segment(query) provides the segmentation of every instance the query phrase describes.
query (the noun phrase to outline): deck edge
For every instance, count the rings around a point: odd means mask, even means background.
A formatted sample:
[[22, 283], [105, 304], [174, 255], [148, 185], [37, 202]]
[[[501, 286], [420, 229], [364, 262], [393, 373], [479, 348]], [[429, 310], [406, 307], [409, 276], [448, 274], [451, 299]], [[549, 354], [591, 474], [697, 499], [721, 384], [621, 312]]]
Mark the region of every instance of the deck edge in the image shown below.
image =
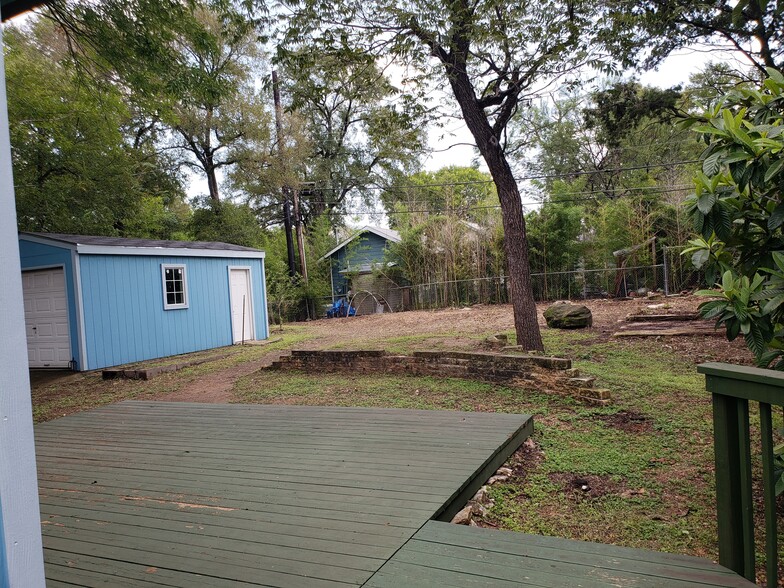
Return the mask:
[[528, 417], [525, 421], [462, 485], [433, 515], [430, 520], [449, 522], [467, 503], [470, 499], [496, 471], [523, 443], [533, 432], [533, 415], [522, 415]]

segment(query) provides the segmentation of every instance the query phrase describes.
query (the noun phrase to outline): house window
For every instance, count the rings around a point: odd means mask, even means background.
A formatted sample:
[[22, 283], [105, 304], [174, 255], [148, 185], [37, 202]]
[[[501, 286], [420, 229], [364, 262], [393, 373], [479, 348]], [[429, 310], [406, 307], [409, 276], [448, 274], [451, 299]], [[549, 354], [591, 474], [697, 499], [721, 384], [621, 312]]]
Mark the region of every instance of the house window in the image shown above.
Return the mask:
[[163, 294], [164, 298], [164, 310], [188, 308], [186, 269], [186, 265], [162, 265]]

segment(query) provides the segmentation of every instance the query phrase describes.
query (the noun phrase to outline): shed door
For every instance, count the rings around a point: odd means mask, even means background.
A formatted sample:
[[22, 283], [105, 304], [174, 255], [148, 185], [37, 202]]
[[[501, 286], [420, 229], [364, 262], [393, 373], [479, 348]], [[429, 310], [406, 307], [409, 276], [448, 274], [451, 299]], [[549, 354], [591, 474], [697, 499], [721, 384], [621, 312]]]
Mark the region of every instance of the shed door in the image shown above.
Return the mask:
[[64, 272], [62, 268], [23, 272], [23, 292], [29, 366], [33, 368], [68, 368], [72, 357], [70, 342]]
[[230, 287], [230, 299], [232, 323], [233, 341], [235, 343], [255, 339], [253, 328], [253, 314], [251, 300], [250, 273], [249, 269], [229, 269]]

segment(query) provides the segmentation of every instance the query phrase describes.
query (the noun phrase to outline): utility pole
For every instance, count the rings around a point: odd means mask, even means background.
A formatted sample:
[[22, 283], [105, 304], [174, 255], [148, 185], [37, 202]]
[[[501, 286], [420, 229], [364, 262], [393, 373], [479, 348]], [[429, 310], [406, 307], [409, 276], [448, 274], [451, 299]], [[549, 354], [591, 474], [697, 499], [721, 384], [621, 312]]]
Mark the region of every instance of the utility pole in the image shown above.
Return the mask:
[[299, 205], [299, 188], [295, 188], [292, 190], [293, 196], [294, 219], [297, 239], [298, 251], [300, 259], [300, 266], [304, 286], [307, 286], [308, 281], [307, 262], [306, 264], [303, 230]]
[[[288, 187], [284, 186], [282, 190], [284, 202], [283, 205], [283, 216], [284, 228], [286, 236], [288, 268], [290, 277], [293, 278], [296, 274], [296, 270], [292, 237], [291, 213], [289, 199], [289, 192]], [[277, 71], [273, 69], [272, 73], [273, 95], [275, 111], [276, 134], [278, 155], [283, 162], [283, 152], [282, 111]], [[297, 216], [297, 210], [298, 206], [295, 205], [295, 216]]]

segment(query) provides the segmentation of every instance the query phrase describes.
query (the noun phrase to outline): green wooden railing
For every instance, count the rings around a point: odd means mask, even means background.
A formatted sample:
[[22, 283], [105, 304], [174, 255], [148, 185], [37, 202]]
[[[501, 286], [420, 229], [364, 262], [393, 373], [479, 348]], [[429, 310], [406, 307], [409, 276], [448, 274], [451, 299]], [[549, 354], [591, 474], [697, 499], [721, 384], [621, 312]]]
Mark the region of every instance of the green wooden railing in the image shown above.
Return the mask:
[[719, 547], [719, 563], [752, 581], [755, 577], [754, 513], [752, 495], [752, 469], [749, 406], [749, 400], [759, 404], [765, 530], [767, 586], [777, 586], [778, 554], [773, 442], [772, 406], [784, 406], [784, 373], [776, 371], [717, 363], [707, 363], [699, 366], [698, 371], [706, 375], [706, 388], [713, 396], [714, 436]]

